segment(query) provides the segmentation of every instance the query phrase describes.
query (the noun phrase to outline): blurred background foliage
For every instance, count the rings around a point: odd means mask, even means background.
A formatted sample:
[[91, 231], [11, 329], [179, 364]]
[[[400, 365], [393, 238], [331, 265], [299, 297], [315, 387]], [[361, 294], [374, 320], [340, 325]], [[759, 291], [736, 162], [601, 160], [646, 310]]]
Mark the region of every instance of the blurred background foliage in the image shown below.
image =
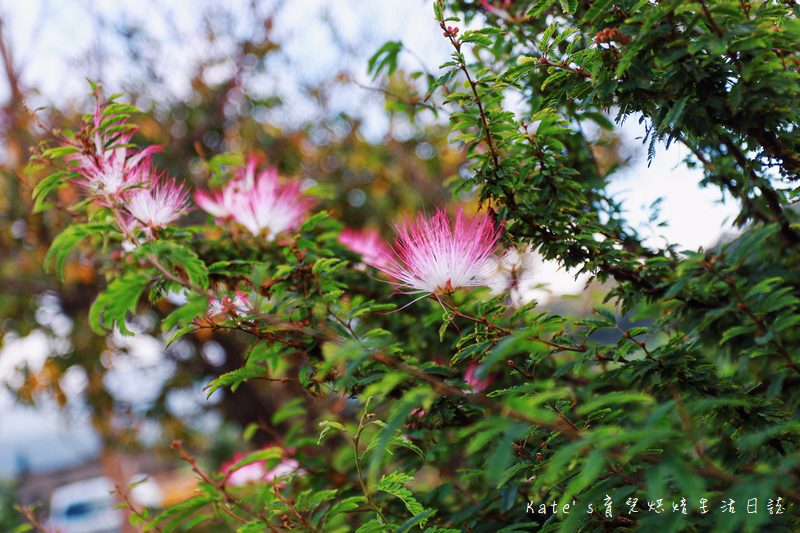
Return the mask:
[[[146, 28], [129, 28], [124, 19], [112, 25], [118, 39], [124, 39], [128, 53], [121, 67], [129, 74], [121, 88], [134, 104], [150, 108], [136, 120], [141, 129], [134, 140], [139, 145], [162, 144], [164, 153], [156, 155], [157, 164], [192, 187], [207, 187], [210, 175], [205, 162], [224, 151], [256, 156], [278, 167], [281, 173], [318, 183], [329, 192], [325, 207], [352, 228], [377, 227], [388, 235], [398, 214], [445, 203], [451, 198], [443, 180], [458, 174], [465, 160], [462, 151], [448, 143], [446, 127], [429, 116], [418, 121], [419, 105], [402, 105], [383, 92], [385, 80], [376, 80], [372, 89], [359, 88], [344, 73], [311, 86], [293, 87], [314, 104], [315, 119], [277, 126], [269, 118], [271, 112], [293, 115], [280, 95], [251, 90], [268, 73], [266, 64], [281, 53], [280, 43], [273, 41], [272, 12], [247, 22], [259, 31], [242, 39], [234, 33], [240, 22], [233, 13], [206, 4], [203, 20], [208, 41], [226, 40], [235, 44], [222, 57], [203, 57], [185, 70], [191, 73], [191, 93], [188, 98], [163, 100], [158, 78], [142, 79], [142, 72], [154, 72], [147, 59], [158, 44], [146, 37]], [[94, 410], [94, 421], [104, 438], [134, 444], [135, 436], [114, 431], [111, 413], [126, 409], [109, 392], [103, 377], [116, 351], [86, 325], [87, 310], [103, 283], [91, 254], [77, 256], [67, 264], [65, 284], [42, 272], [42, 261], [52, 239], [68, 224], [70, 217], [58, 209], [32, 215], [31, 190], [44, 174], [25, 172], [31, 150], [45, 136], [23, 104], [36, 89], [22, 86], [10, 42], [4, 41], [6, 80], [13, 96], [2, 108], [2, 241], [2, 314], [6, 341], [44, 327], [50, 337], [68, 338], [69, 346], [37, 371], [23, 371], [24, 381], [9, 384], [22, 401], [33, 401], [45, 391], [66, 402], [59, 385], [64, 372], [76, 365], [85, 369], [88, 382], [86, 405]], [[191, 435], [165, 405], [169, 390], [207, 382], [210, 377], [241, 366], [241, 345], [234, 339], [194, 338], [191, 347], [181, 347], [188, 355], [169, 354], [179, 368], [164, 382], [164, 388], [142, 414], [171, 426], [162, 442]], [[360, 119], [328, 108], [329, 93], [342, 87], [374, 106], [383, 102], [393, 120], [404, 123], [400, 136], [392, 124], [380, 142], [369, 142], [360, 131]], [[234, 394], [226, 392], [219, 409], [238, 423], [263, 422], [270, 412], [268, 393], [245, 384]], [[37, 118], [52, 127], [74, 128], [79, 112], [91, 103], [85, 99], [71, 103], [71, 116], [48, 106], [37, 111]], [[216, 367], [202, 358], [203, 344], [213, 340], [225, 348], [225, 363]], [[37, 319], [42, 293], [58, 295], [47, 300], [55, 313], [63, 313], [71, 327], [49, 316], [50, 324]], [[384, 87], [407, 97], [418, 90], [400, 74]], [[90, 55], [84, 68], [87, 73], [105, 71], [107, 56]], [[234, 63], [215, 83], [208, 83], [206, 73], [222, 62]], [[73, 186], [59, 191], [64, 204], [73, 204], [80, 194]], [[204, 220], [205, 214], [196, 210], [189, 222]], [[369, 55], [371, 43], [365, 43], [358, 54]], [[143, 331], [150, 331], [153, 325], [145, 320]]]

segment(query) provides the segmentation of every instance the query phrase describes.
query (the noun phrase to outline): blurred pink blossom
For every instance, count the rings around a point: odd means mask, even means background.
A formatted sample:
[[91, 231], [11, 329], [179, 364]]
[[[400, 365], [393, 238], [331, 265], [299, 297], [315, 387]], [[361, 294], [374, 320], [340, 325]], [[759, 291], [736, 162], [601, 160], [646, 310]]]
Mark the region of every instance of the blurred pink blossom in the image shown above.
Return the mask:
[[382, 238], [376, 229], [358, 230], [346, 228], [338, 236], [338, 241], [352, 251], [362, 256], [364, 263], [377, 267], [385, 266], [391, 261], [392, 253], [390, 248]]
[[492, 5], [489, 1], [485, 0], [481, 0], [481, 7], [490, 12], [502, 18], [511, 18], [508, 11], [513, 3], [509, 0], [500, 0], [496, 3], [500, 4], [500, 7]]
[[299, 463], [296, 459], [285, 457], [274, 467], [267, 470], [267, 460], [257, 461], [243, 466], [235, 470], [231, 470], [237, 463], [246, 457], [246, 454], [236, 453], [231, 461], [223, 463], [220, 470], [226, 475], [226, 484], [234, 486], [243, 486], [251, 483], [270, 482], [279, 478], [286, 477], [296, 473], [302, 475], [304, 471], [299, 469]]
[[256, 175], [257, 160], [251, 157], [244, 168], [239, 170], [236, 177], [230, 181], [220, 190], [210, 195], [200, 191], [195, 192], [195, 201], [203, 210], [220, 219], [232, 220], [244, 227], [255, 236], [263, 236], [273, 241], [280, 232], [296, 229], [307, 217], [308, 211], [317, 203], [314, 199], [303, 195], [298, 181], [281, 182], [276, 169], [268, 168]]
[[220, 219], [232, 219], [238, 203], [249, 195], [254, 186], [255, 178], [255, 170], [259, 160], [255, 158], [249, 158], [245, 168], [238, 169], [236, 176], [225, 185], [222, 190], [216, 191], [211, 195], [201, 191], [196, 191], [194, 197], [199, 207], [210, 214]]
[[468, 365], [463, 377], [466, 382], [472, 389], [473, 393], [480, 393], [486, 389], [494, 380], [496, 376], [488, 376], [484, 379], [478, 379], [476, 375], [475, 376], [478, 365], [475, 361]]

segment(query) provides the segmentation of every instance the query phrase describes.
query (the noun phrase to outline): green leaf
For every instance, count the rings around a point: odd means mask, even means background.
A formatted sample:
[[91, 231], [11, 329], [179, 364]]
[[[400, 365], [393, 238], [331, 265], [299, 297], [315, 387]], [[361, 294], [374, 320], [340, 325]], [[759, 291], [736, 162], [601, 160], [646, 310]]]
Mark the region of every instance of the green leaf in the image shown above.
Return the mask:
[[151, 281], [150, 277], [144, 274], [131, 272], [113, 281], [97, 298], [90, 308], [89, 317], [90, 325], [97, 334], [104, 335], [116, 325], [124, 335], [134, 335], [131, 331], [126, 328], [125, 323], [128, 313], [135, 314], [137, 305], [142, 293]]
[[547, 52], [549, 49], [548, 44], [552, 37], [555, 35], [559, 28], [559, 22], [554, 22], [547, 27], [542, 33], [538, 45], [539, 49], [543, 52]]
[[387, 76], [391, 76], [397, 68], [397, 58], [404, 45], [399, 41], [388, 41], [368, 60], [368, 72], [373, 74], [373, 79], [377, 78], [385, 68]]
[[608, 7], [614, 0], [594, 0], [590, 8], [583, 16], [583, 21], [592, 24], [599, 16], [610, 14], [605, 12]]
[[260, 428], [258, 422], [252, 422], [247, 425], [244, 429], [242, 433], [242, 439], [245, 441], [250, 441], [255, 434]]
[[156, 259], [165, 267], [178, 277], [187, 280], [192, 286], [204, 289], [209, 288], [208, 270], [205, 264], [192, 249], [182, 244], [172, 241], [159, 240], [147, 242], [134, 249], [134, 255], [144, 260], [151, 260]]
[[480, 45], [486, 47], [490, 47], [492, 44], [492, 40], [484, 36], [479, 32], [472, 30], [464, 33], [463, 37], [459, 40], [463, 43], [472, 43]]
[[[147, 532], [155, 529], [162, 533], [168, 533], [174, 530], [191, 515], [200, 509], [212, 503], [213, 500], [208, 496], [202, 495], [180, 503], [168, 508], [145, 527], [144, 531]], [[166, 520], [166, 524], [160, 525], [165, 522]]]
[[232, 260], [230, 261], [217, 261], [208, 266], [207, 269], [209, 275], [224, 275], [232, 277], [237, 276], [244, 276], [250, 274], [254, 262], [246, 260]]
[[218, 185], [221, 180], [222, 176], [226, 174], [229, 168], [234, 167], [242, 167], [244, 164], [244, 156], [240, 153], [225, 152], [216, 155], [206, 162], [206, 165], [213, 176], [210, 185], [214, 186]]
[[511, 67], [501, 75], [511, 81], [512, 81], [533, 70], [540, 67], [539, 59], [531, 57], [521, 57], [519, 60], [519, 64]]
[[539, 0], [527, 11], [526, 17], [532, 17], [537, 18], [541, 16], [543, 12], [556, 3], [557, 0]]
[[578, 4], [578, 0], [560, 0], [560, 4], [562, 8], [562, 10], [568, 13], [573, 13], [576, 11]]
[[[424, 511], [423, 507], [413, 496], [410, 490], [402, 485], [413, 480], [412, 477], [400, 471], [396, 471], [381, 478], [374, 489], [386, 492], [402, 500], [409, 512], [413, 515], [418, 515]], [[427, 520], [427, 515], [420, 522], [423, 526]]]
[[261, 461], [266, 461], [272, 459], [282, 459], [284, 455], [284, 451], [279, 447], [275, 446], [269, 448], [258, 450], [248, 455], [229, 468], [228, 471], [233, 472], [244, 466]]
[[591, 313], [599, 316], [603, 319], [605, 319], [607, 324], [611, 326], [616, 326], [616, 317], [613, 312], [606, 309], [600, 308], [595, 308]]
[[409, 530], [416, 525], [421, 524], [423, 527], [427, 521], [434, 513], [434, 510], [428, 509], [412, 517], [398, 527], [395, 531], [395, 533], [405, 533]]
[[179, 329], [188, 326], [192, 326], [191, 322], [197, 317], [206, 315], [208, 310], [208, 300], [205, 296], [194, 293], [189, 293], [187, 303], [178, 307], [174, 310], [162, 321], [161, 328], [164, 333], [169, 332], [178, 327]]
[[[192, 531], [195, 526], [199, 526], [201, 524], [215, 519], [215, 516], [212, 514], [202, 513], [204, 514], [199, 514], [189, 520], [184, 524], [182, 529], [185, 531]], [[144, 509], [143, 512], [148, 510]]]
[[631, 337], [635, 337], [644, 334], [648, 332], [648, 328], [644, 327], [634, 327], [627, 331], [627, 334]]
[[109, 224], [93, 223], [87, 223], [83, 224], [75, 224], [67, 228], [54, 239], [49, 249], [44, 261], [45, 272], [49, 272], [51, 263], [55, 260], [55, 271], [60, 280], [64, 281], [63, 270], [70, 253], [81, 241], [89, 237], [102, 237], [105, 232], [111, 231], [115, 228]]
[[421, 407], [426, 409], [426, 404], [429, 405], [434, 395], [430, 387], [422, 383], [418, 383], [416, 387], [404, 393], [403, 398], [397, 402], [390, 412], [387, 422], [388, 427], [381, 433], [376, 445], [377, 452], [372, 454], [369, 461], [368, 476], [370, 483], [376, 479], [385, 456], [379, 452], [387, 450], [389, 441], [406, 422], [411, 411], [415, 408]]
[[560, 70], [547, 77], [547, 78], [543, 83], [540, 90], [544, 90], [548, 85], [552, 84], [556, 84], [568, 78], [576, 76], [573, 73], [567, 70]]
[[459, 70], [457, 69], [453, 69], [448, 71], [431, 84], [424, 100], [426, 101], [432, 96], [436, 89], [448, 83]]
[[537, 530], [541, 528], [541, 524], [534, 522], [524, 522], [511, 525], [498, 530], [498, 533], [511, 533], [523, 531], [532, 531]]
[[334, 429], [341, 431], [345, 433], [348, 433], [345, 427], [340, 423], [333, 421], [325, 420], [319, 423], [323, 428], [320, 434], [318, 441], [318, 446], [322, 441], [322, 440], [327, 433]]
[[578, 414], [583, 415], [594, 411], [600, 407], [605, 405], [618, 406], [627, 403], [637, 403], [650, 404], [655, 403], [655, 398], [644, 393], [620, 391], [621, 392], [610, 392], [600, 396], [580, 405], [576, 411]]
[[272, 418], [272, 425], [274, 426], [279, 424], [285, 420], [294, 416], [299, 416], [306, 412], [304, 405], [304, 397], [299, 397], [291, 400], [282, 406], [275, 413]]
[[54, 159], [61, 158], [65, 155], [73, 153], [78, 152], [78, 148], [71, 146], [62, 146], [60, 147], [56, 147], [45, 150], [42, 154], [42, 157], [48, 159]]
[[249, 379], [261, 377], [265, 375], [267, 370], [261, 367], [249, 367], [237, 369], [224, 374], [210, 382], [206, 388], [208, 397], [221, 387], [230, 386], [232, 393], [236, 390], [241, 383]]
[[612, 412], [612, 408], [606, 408], [590, 413], [587, 418], [587, 421], [591, 421], [604, 418], [607, 415]]
[[520, 472], [529, 468], [533, 465], [530, 461], [524, 461], [520, 463], [515, 464], [506, 470], [500, 478], [496, 486], [498, 490], [500, 489]]
[[666, 116], [660, 125], [666, 126], [668, 125], [676, 129], [681, 126], [684, 108], [689, 99], [689, 96], [684, 96], [676, 101], [674, 105], [670, 109]]
[[35, 214], [45, 210], [51, 206], [46, 200], [49, 193], [55, 189], [61, 187], [64, 183], [64, 172], [56, 172], [42, 179], [35, 187], [32, 195], [35, 201], [33, 211]]
[[362, 496], [353, 496], [340, 501], [331, 506], [327, 513], [328, 519], [338, 514], [357, 509], [362, 504], [366, 502], [365, 498]]
[[271, 528], [263, 520], [254, 520], [244, 524], [236, 529], [236, 533], [263, 533]]
[[336, 258], [321, 258], [315, 262], [312, 268], [312, 274], [319, 274], [322, 272], [327, 272], [331, 270], [333, 266], [334, 266], [343, 262]]
[[307, 511], [313, 510], [315, 509], [325, 502], [333, 499], [336, 495], [337, 491], [332, 489], [327, 490], [322, 490], [314, 493], [308, 500], [305, 504], [302, 510]]
[[359, 527], [356, 531], [356, 533], [392, 533], [394, 530], [378, 521], [377, 519], [373, 519]]
[[424, 459], [425, 456], [423, 451], [417, 446], [413, 442], [406, 440], [403, 437], [399, 436], [391, 439], [390, 444], [407, 448], [413, 451], [422, 458]]
[[170, 337], [165, 344], [165, 348], [169, 348], [171, 344], [186, 334], [190, 332], [195, 330], [195, 326], [190, 324], [182, 327], [176, 330]]
[[502, 437], [493, 441], [493, 450], [486, 462], [486, 466], [485, 477], [490, 486], [498, 483], [498, 479], [502, 477], [502, 473], [505, 472], [514, 459], [513, 452], [513, 442], [520, 440], [529, 427], [526, 423], [515, 423], [508, 426]]
[[729, 329], [724, 332], [720, 341], [719, 345], [723, 344], [727, 341], [740, 335], [753, 333], [756, 329], [756, 325], [749, 325], [745, 326], [736, 326]]

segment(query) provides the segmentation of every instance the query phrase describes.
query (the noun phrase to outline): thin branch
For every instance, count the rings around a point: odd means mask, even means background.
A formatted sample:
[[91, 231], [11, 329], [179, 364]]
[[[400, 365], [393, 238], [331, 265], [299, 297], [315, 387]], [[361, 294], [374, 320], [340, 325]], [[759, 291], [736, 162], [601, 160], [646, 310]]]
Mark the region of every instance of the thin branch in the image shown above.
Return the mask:
[[[219, 482], [211, 479], [208, 475], [199, 468], [194, 457], [188, 454], [182, 445], [181, 441], [176, 440], [172, 442], [171, 447], [177, 450], [180, 455], [181, 459], [188, 463], [196, 474], [206, 483], [218, 490], [223, 496], [224, 502], [229, 504], [245, 512], [251, 516], [261, 521], [270, 528], [273, 532], [278, 533], [282, 530], [271, 524], [269, 518], [248, 505], [234, 498], [226, 489], [223, 482]], [[248, 523], [248, 520], [239, 516], [234, 513], [224, 505], [217, 505], [221, 510], [238, 521], [244, 523]]]
[[[748, 316], [753, 322], [757, 326], [765, 333], [769, 331], [769, 327], [765, 323], [762, 317], [759, 317], [750, 307], [744, 298], [736, 285], [734, 280], [729, 276], [723, 276], [714, 266], [713, 261], [704, 259], [702, 264], [705, 269], [728, 286], [731, 292], [739, 303], [738, 308]], [[769, 342], [776, 348], [778, 352], [787, 362], [787, 366], [800, 375], [800, 367], [794, 361], [786, 348], [780, 340], [773, 337]]]
[[445, 109], [421, 100], [405, 98], [389, 90], [382, 87], [376, 87], [365, 85], [357, 81], [346, 75], [342, 75], [341, 78], [346, 81], [362, 89], [381, 93], [390, 98], [406, 105], [426, 108], [436, 112], [442, 112], [448, 115], [451, 114]]
[[19, 507], [15, 505], [15, 509], [22, 513], [35, 529], [42, 533], [48, 533], [48, 531], [40, 521], [36, 517], [34, 513], [32, 508], [27, 506]]

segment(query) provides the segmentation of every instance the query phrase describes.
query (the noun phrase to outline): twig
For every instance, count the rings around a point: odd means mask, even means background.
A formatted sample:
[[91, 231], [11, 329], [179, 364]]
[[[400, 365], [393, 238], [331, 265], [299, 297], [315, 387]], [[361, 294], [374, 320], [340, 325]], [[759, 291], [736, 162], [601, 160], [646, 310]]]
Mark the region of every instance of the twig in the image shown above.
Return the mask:
[[14, 507], [25, 516], [32, 526], [36, 529], [41, 533], [48, 533], [48, 531], [40, 522], [35, 516], [32, 508], [25, 506], [20, 507], [16, 505]]
[[374, 510], [384, 525], [388, 523], [380, 508], [373, 501], [367, 488], [362, 471], [358, 447], [362, 431], [369, 424], [364, 421], [375, 416], [370, 414], [368, 410], [371, 397], [367, 399], [363, 414], [360, 420], [358, 429], [356, 433], [353, 437], [353, 447], [359, 483], [369, 506]]
[[[126, 508], [139, 518], [143, 523], [147, 523], [147, 519], [141, 512], [130, 500], [129, 495], [129, 491], [123, 491], [120, 485], [116, 484], [115, 486], [117, 494], [122, 498]], [[154, 524], [151, 524], [147, 527], [154, 529], [159, 532], [163, 531], [160, 527]]]
[[[282, 530], [271, 524], [269, 518], [246, 504], [238, 500], [228, 493], [223, 483], [213, 480], [204, 472], [199, 468], [194, 458], [186, 452], [180, 440], [173, 440], [171, 447], [177, 450], [183, 460], [189, 464], [194, 472], [207, 484], [213, 487], [223, 495], [223, 501], [245, 512], [255, 518], [261, 520], [264, 524], [269, 526], [272, 531], [278, 533]], [[248, 523], [248, 520], [239, 516], [234, 513], [224, 505], [217, 505], [221, 510], [238, 521], [244, 523]]]
[[365, 85], [347, 76], [341, 78], [362, 89], [370, 91], [379, 92], [392, 99], [407, 105], [426, 108], [436, 112], [442, 112], [449, 115], [450, 113], [445, 109], [421, 100], [410, 99], [404, 98], [382, 87], [376, 87]]
[[[738, 308], [742, 311], [765, 333], [770, 329], [765, 323], [762, 317], [757, 316], [750, 307], [741, 294], [733, 279], [729, 276], [723, 276], [714, 266], [713, 261], [704, 259], [702, 263], [703, 267], [726, 285], [739, 303]], [[788, 362], [785, 364], [800, 375], [800, 367], [794, 361], [786, 348], [779, 339], [773, 337], [769, 343], [776, 347], [778, 353]]]

